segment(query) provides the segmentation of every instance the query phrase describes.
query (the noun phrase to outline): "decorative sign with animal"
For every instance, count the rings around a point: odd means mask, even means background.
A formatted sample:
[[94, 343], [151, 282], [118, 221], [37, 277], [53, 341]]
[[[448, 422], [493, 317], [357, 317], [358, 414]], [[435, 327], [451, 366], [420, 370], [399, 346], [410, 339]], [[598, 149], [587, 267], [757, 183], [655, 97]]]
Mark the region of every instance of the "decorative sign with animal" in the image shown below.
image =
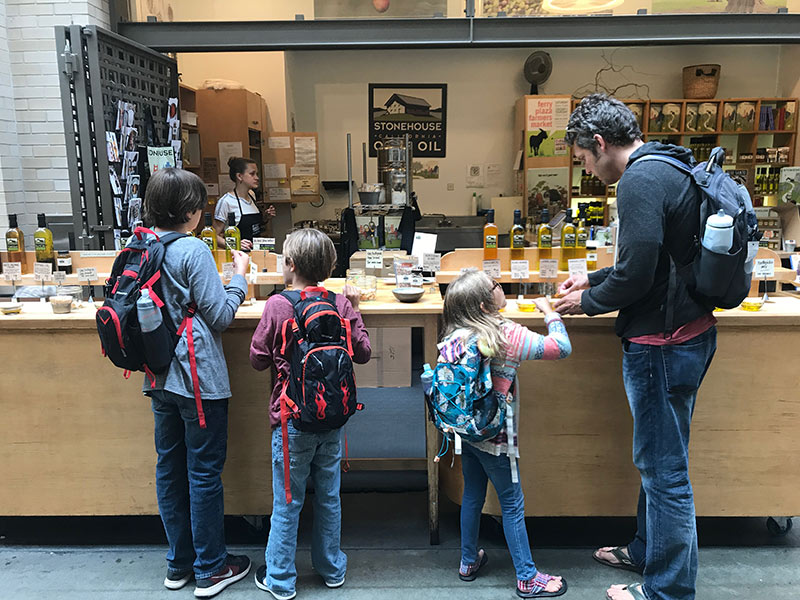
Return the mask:
[[528, 157], [544, 157], [567, 156], [569, 151], [564, 139], [570, 111], [570, 97], [528, 96], [527, 101], [527, 111], [525, 141], [525, 150]]

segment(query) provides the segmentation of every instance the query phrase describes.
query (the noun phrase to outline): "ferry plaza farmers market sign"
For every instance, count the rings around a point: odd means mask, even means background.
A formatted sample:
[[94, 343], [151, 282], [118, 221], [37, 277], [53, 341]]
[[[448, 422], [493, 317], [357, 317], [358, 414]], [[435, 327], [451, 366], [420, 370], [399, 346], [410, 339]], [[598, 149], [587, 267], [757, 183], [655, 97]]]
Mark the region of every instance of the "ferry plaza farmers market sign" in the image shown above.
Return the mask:
[[446, 104], [447, 84], [369, 84], [369, 156], [377, 157], [377, 149], [382, 146], [382, 139], [390, 137], [403, 137], [408, 133], [413, 146], [413, 157], [446, 157]]

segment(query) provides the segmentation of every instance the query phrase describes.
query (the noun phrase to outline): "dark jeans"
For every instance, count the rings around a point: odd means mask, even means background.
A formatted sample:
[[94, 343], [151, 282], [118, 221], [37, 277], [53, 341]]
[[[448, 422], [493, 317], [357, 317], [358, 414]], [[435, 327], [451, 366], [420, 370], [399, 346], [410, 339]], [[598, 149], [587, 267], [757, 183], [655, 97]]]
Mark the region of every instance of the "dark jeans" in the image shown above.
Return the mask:
[[627, 546], [632, 560], [644, 568], [644, 592], [649, 600], [694, 600], [698, 560], [697, 539], [693, 494], [688, 468], [690, 426], [698, 389], [709, 367], [716, 348], [716, 326], [683, 344], [669, 346], [649, 346], [623, 341], [623, 379], [634, 423], [633, 440], [633, 460], [642, 477], [638, 508], [636, 538]]
[[208, 578], [222, 568], [227, 556], [224, 529], [224, 502], [221, 475], [226, 457], [228, 409], [228, 399], [202, 402], [207, 424], [206, 430], [199, 427], [195, 400], [165, 391], [154, 391], [150, 393], [155, 422], [155, 444], [158, 456], [156, 471], [156, 487], [159, 509], [169, 544], [167, 556], [168, 568], [173, 571], [184, 571], [193, 567], [197, 578]]

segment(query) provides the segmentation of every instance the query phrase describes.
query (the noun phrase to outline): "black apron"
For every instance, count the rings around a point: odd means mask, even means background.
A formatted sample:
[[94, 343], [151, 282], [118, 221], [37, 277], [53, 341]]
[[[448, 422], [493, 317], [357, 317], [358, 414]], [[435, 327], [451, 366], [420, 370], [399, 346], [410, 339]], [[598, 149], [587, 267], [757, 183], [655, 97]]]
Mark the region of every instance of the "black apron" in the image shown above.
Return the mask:
[[234, 188], [234, 193], [238, 202], [241, 216], [237, 226], [240, 231], [241, 239], [246, 239], [252, 242], [253, 238], [258, 236], [262, 231], [262, 216], [260, 211], [253, 198], [253, 205], [257, 208], [257, 213], [244, 214], [239, 196]]

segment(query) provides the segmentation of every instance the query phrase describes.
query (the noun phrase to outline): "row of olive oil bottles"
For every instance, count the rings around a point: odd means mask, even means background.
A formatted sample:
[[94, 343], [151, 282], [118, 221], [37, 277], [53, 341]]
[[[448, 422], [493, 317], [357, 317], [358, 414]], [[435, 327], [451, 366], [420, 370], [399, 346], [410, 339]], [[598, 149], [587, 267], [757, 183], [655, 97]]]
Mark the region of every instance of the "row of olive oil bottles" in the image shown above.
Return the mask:
[[[561, 250], [559, 258], [559, 270], [568, 271], [570, 259], [587, 259], [587, 270], [595, 270], [597, 261], [596, 241], [589, 239], [590, 235], [585, 223], [585, 219], [581, 217], [577, 226], [573, 223], [572, 210], [567, 208], [565, 220], [561, 233]], [[524, 259], [525, 237], [525, 229], [522, 224], [521, 210], [514, 210], [514, 222], [509, 233], [509, 244], [511, 261]], [[543, 208], [541, 216], [541, 222], [536, 229], [537, 237], [536, 246], [539, 250], [538, 255], [540, 259], [551, 259], [553, 245], [552, 238], [552, 229], [549, 223], [549, 209]], [[484, 260], [497, 260], [498, 251], [498, 229], [494, 221], [494, 209], [489, 209], [487, 213], [487, 222], [484, 227], [483, 238]]]
[[[35, 262], [53, 264], [53, 271], [60, 270], [68, 274], [72, 273], [72, 260], [68, 251], [55, 251], [52, 232], [47, 226], [45, 214], [41, 213], [37, 215], [38, 228], [34, 233]], [[5, 235], [6, 248], [8, 261], [20, 263], [21, 267], [21, 273], [25, 274], [29, 272], [25, 251], [25, 244], [24, 233], [18, 226], [18, 219], [16, 214], [9, 214], [9, 228]]]

